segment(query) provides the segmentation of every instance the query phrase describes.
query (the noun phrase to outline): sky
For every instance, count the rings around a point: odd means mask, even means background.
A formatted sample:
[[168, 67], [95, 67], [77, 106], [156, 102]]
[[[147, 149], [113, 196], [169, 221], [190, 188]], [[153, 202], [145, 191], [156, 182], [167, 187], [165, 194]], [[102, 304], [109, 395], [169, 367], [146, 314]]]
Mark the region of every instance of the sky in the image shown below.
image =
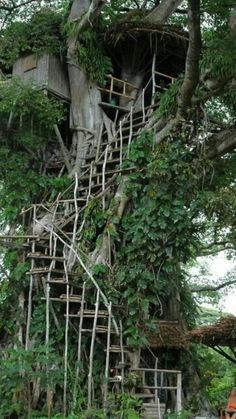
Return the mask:
[[[226, 273], [236, 267], [236, 261], [227, 259], [225, 252], [221, 252], [213, 258], [209, 259], [208, 263], [209, 265], [209, 269], [212, 279], [223, 278]], [[220, 310], [236, 315], [236, 283], [235, 286], [231, 287], [227, 295], [223, 295], [220, 301]]]
[[[223, 277], [227, 271], [231, 270], [235, 267], [236, 263], [232, 260], [227, 260], [226, 255], [222, 252], [216, 257], [215, 257], [210, 267], [212, 274], [217, 277]], [[235, 315], [236, 315], [236, 283], [235, 286], [231, 288], [230, 292], [225, 296], [221, 298], [220, 305], [224, 311], [226, 311]]]

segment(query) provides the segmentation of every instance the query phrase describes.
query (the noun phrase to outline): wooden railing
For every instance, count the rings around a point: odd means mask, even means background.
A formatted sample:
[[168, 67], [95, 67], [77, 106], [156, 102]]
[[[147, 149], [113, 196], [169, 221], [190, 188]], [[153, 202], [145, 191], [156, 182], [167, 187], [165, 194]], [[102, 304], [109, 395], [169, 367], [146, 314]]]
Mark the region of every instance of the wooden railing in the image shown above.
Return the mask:
[[136, 97], [129, 94], [135, 90], [139, 89], [134, 85], [130, 83], [125, 80], [122, 80], [112, 76], [112, 75], [109, 74], [105, 76], [106, 83], [105, 87], [99, 87], [98, 89], [101, 91], [109, 94], [109, 101], [111, 101], [113, 95], [125, 98], [131, 101], [132, 100], [133, 102], [135, 98]]
[[[182, 381], [182, 375], [181, 371], [177, 370], [173, 370], [150, 368], [131, 368], [130, 371], [135, 372], [140, 375], [141, 380], [141, 384], [138, 385], [145, 390], [149, 390], [153, 395], [157, 404], [159, 398], [157, 393], [161, 390], [172, 391], [176, 391], [176, 410], [177, 412], [181, 411], [182, 403], [181, 404]], [[175, 385], [169, 385], [167, 379], [167, 375], [173, 375], [176, 377], [176, 381]], [[151, 381], [153, 385], [146, 384]]]

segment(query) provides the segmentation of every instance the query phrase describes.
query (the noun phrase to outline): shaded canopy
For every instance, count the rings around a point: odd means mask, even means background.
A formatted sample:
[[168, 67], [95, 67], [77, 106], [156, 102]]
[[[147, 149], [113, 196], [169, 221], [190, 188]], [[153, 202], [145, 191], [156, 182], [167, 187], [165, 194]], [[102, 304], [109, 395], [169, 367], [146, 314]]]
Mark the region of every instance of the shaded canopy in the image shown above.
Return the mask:
[[168, 25], [160, 26], [141, 21], [135, 22], [123, 21], [111, 26], [106, 31], [104, 35], [105, 43], [110, 54], [120, 63], [126, 66], [128, 62], [130, 68], [133, 68], [133, 71], [142, 70], [146, 71], [150, 70], [153, 57], [154, 50], [157, 55], [157, 63], [159, 71], [167, 71], [174, 76], [178, 76], [184, 69], [186, 55], [188, 43], [188, 33], [173, 25]]

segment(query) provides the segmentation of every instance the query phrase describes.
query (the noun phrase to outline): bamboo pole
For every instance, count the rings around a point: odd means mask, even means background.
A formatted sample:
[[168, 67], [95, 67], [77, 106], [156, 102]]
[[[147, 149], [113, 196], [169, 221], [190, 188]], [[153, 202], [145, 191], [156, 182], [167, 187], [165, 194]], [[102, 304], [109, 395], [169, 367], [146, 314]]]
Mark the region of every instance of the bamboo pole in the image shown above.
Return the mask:
[[[157, 387], [158, 385], [157, 373], [156, 369], [157, 371], [158, 362], [158, 358], [155, 358], [155, 364], [154, 379], [154, 386]], [[158, 401], [158, 391], [159, 390], [155, 389], [155, 403], [159, 402]], [[159, 417], [160, 419], [160, 414]]]
[[120, 142], [120, 170], [122, 166], [123, 152], [123, 141], [122, 128], [122, 124], [121, 120], [119, 126]]
[[99, 132], [98, 141], [96, 153], [95, 161], [97, 161], [99, 156], [100, 152], [101, 143], [103, 134], [103, 124], [101, 124], [100, 130]]
[[[28, 350], [29, 348], [29, 340], [30, 330], [32, 311], [32, 301], [33, 285], [34, 279], [33, 281], [33, 276], [31, 273], [30, 278], [30, 282], [28, 298], [28, 310], [27, 317], [26, 334], [25, 349]], [[36, 207], [34, 204], [33, 209], [33, 230], [34, 230], [36, 214]], [[35, 253], [35, 240], [33, 240], [31, 247], [32, 254], [33, 253]], [[33, 270], [35, 266], [35, 262], [34, 257], [31, 261], [31, 270]]]
[[77, 363], [75, 381], [73, 395], [73, 404], [75, 410], [76, 404], [77, 388], [78, 384], [80, 368], [81, 356], [81, 348], [82, 338], [83, 318], [84, 312], [85, 298], [86, 282], [84, 282], [83, 285], [81, 301], [80, 316], [79, 330], [78, 339], [77, 359]]
[[121, 384], [121, 388], [122, 394], [124, 391], [124, 367], [125, 359], [124, 354], [123, 337], [123, 327], [121, 319], [119, 323], [120, 327], [120, 341], [121, 357], [121, 361], [122, 365], [121, 372], [122, 379]]
[[[29, 348], [29, 338], [31, 321], [32, 311], [32, 302], [33, 284], [33, 276], [31, 273], [30, 277], [30, 281], [28, 297], [28, 311], [27, 316], [26, 335], [25, 346], [25, 350], [28, 350]], [[35, 262], [34, 257], [31, 261], [31, 270], [34, 269]], [[32, 242], [32, 246], [31, 248], [33, 253], [35, 250], [35, 241]]]
[[[57, 233], [53, 231], [53, 235], [58, 238], [60, 242], [64, 244], [68, 249], [71, 249], [78, 260], [81, 266], [84, 270], [90, 279], [93, 284], [99, 292], [101, 296], [106, 307], [108, 308], [109, 303], [104, 293], [99, 286], [97, 282], [89, 270], [86, 266], [76, 250], [74, 249], [60, 237]], [[112, 319], [115, 330], [117, 335], [119, 336], [119, 330], [115, 319], [112, 315]], [[42, 226], [43, 225], [40, 221], [36, 219], [35, 222]], [[52, 231], [46, 226], [44, 226], [45, 230], [48, 231]]]
[[91, 194], [92, 177], [93, 173], [93, 163], [92, 161], [90, 168], [89, 183], [89, 188], [86, 200], [86, 204], [90, 203], [89, 202], [89, 201]]
[[[64, 379], [63, 400], [63, 407], [64, 415], [66, 418], [67, 412], [67, 388], [68, 368], [68, 344], [69, 324], [69, 281], [67, 267], [66, 260], [64, 262], [64, 266], [66, 281], [66, 315], [65, 334], [65, 338], [64, 359]], [[63, 252], [64, 257], [66, 258], [65, 252]]]
[[101, 292], [97, 291], [97, 294], [95, 306], [95, 312], [93, 325], [91, 341], [90, 349], [89, 364], [88, 383], [88, 408], [90, 408], [92, 403], [92, 378], [93, 364], [94, 348], [96, 332], [97, 322], [99, 306], [99, 301], [100, 293]]
[[[46, 333], [45, 337], [46, 357], [46, 365], [47, 387], [47, 400], [48, 418], [51, 418], [52, 407], [53, 401], [53, 392], [51, 388], [50, 381], [49, 353], [50, 328], [50, 287], [51, 271], [54, 269], [56, 261], [54, 257], [50, 264], [49, 271], [47, 275], [46, 292]], [[53, 209], [52, 219], [52, 223], [50, 231], [49, 244], [49, 255], [55, 257], [57, 249], [57, 238], [53, 234], [53, 223], [54, 223], [58, 206], [58, 202]], [[34, 218], [35, 222], [37, 222], [35, 216]]]
[[130, 128], [129, 132], [128, 147], [128, 158], [129, 156], [130, 149], [133, 133], [133, 106], [131, 106], [130, 115]]
[[106, 357], [105, 372], [105, 376], [104, 395], [104, 409], [106, 413], [107, 405], [108, 388], [109, 374], [109, 369], [110, 353], [110, 349], [111, 331], [111, 321], [112, 315], [111, 317], [112, 309], [111, 310], [112, 305], [110, 301], [108, 309], [108, 325], [107, 340]]
[[182, 408], [182, 402], [181, 398], [182, 388], [182, 376], [181, 372], [178, 372], [177, 375], [177, 391], [176, 404], [176, 408], [177, 412], [180, 412]]
[[50, 271], [47, 276], [46, 291], [46, 334], [45, 338], [46, 356], [46, 366], [47, 386], [47, 400], [48, 418], [52, 417], [51, 416], [51, 395], [49, 371], [49, 343], [50, 315], [50, 285], [48, 281], [50, 280]]
[[151, 104], [154, 104], [155, 89], [156, 83], [155, 75], [156, 73], [155, 69], [156, 63], [156, 51], [153, 55], [152, 68], [152, 100]]
[[[74, 200], [75, 216], [73, 228], [73, 232], [72, 236], [71, 245], [74, 246], [75, 244], [76, 239], [77, 227], [79, 215], [77, 198], [78, 184], [78, 175], [79, 174], [75, 173], [75, 177], [74, 194]], [[73, 262], [72, 258], [73, 254], [71, 250], [69, 251], [68, 260], [68, 266], [71, 271], [72, 265], [73, 267]], [[71, 261], [72, 259], [72, 263]]]
[[104, 159], [102, 170], [102, 189], [103, 195], [102, 199], [103, 205], [103, 210], [105, 210], [105, 193], [104, 195], [105, 187], [105, 174], [107, 161], [107, 157], [109, 148], [109, 145], [106, 146], [106, 147]]
[[[144, 124], [146, 115], [145, 110], [145, 89], [143, 89], [142, 92], [142, 110], [143, 116], [142, 121]], [[142, 129], [140, 128], [138, 132]]]

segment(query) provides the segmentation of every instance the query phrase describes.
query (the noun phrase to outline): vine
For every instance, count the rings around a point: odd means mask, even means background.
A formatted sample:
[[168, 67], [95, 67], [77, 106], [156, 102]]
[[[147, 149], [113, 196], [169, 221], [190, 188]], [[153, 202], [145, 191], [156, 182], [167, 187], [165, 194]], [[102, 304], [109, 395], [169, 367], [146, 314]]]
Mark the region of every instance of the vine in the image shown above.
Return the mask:
[[106, 73], [112, 73], [113, 71], [111, 59], [106, 55], [102, 40], [97, 33], [90, 30], [85, 30], [82, 34], [80, 38], [80, 42], [77, 49], [78, 56], [78, 60], [79, 64], [83, 67], [91, 81], [96, 82], [103, 87]]

